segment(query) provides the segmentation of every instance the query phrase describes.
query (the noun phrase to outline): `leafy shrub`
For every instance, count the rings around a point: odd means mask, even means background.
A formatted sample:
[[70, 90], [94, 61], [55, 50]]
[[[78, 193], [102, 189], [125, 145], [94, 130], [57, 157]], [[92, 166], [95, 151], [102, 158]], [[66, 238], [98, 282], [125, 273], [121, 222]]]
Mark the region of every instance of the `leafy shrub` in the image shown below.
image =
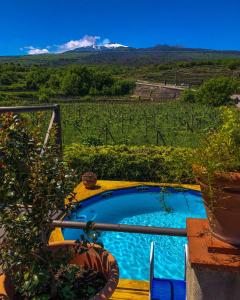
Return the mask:
[[9, 100], [10, 98], [11, 97], [7, 97], [9, 96], [5, 94], [0, 92], [0, 102]]
[[51, 99], [50, 98], [55, 96], [55, 93], [53, 89], [44, 87], [41, 87], [39, 90], [38, 94], [38, 98], [40, 101], [47, 102]]
[[240, 172], [240, 150], [239, 152], [240, 144], [240, 114], [238, 110], [232, 108], [226, 107], [222, 107], [221, 110], [222, 125], [217, 130], [210, 133], [208, 135], [202, 143], [201, 147], [197, 149], [196, 154], [193, 158], [193, 163], [200, 165], [206, 169], [211, 176], [214, 172], [218, 171], [227, 172]]
[[70, 164], [70, 165], [80, 173], [83, 173], [90, 170], [96, 173], [100, 179], [106, 179], [119, 180], [142, 181], [167, 182], [189, 182], [192, 177], [191, 165], [188, 158], [191, 157], [191, 150], [186, 148], [161, 147], [155, 146], [133, 146], [129, 147], [124, 145], [118, 146], [98, 146], [96, 147], [86, 146], [79, 144], [73, 144], [65, 147], [65, 158]]
[[196, 94], [197, 100], [200, 103], [215, 106], [219, 106], [233, 103], [233, 101], [230, 97], [237, 89], [239, 85], [239, 82], [233, 79], [225, 77], [221, 77], [217, 78], [211, 79], [203, 83]]
[[[0, 227], [4, 229], [4, 235], [0, 244], [0, 261], [1, 269], [9, 276], [16, 292], [23, 296], [16, 299], [51, 299], [44, 297], [47, 292], [52, 299], [56, 299], [56, 280], [55, 275], [60, 266], [67, 265], [69, 261], [65, 261], [68, 256], [66, 253], [57, 259], [48, 249], [48, 243], [52, 228], [52, 220], [54, 215], [64, 208], [64, 201], [68, 195], [70, 202], [74, 199], [74, 193], [69, 194], [77, 181], [75, 174], [59, 156], [59, 150], [55, 142], [55, 133], [51, 131], [48, 145], [44, 146], [41, 136], [41, 125], [30, 127], [30, 119], [16, 116], [11, 113], [0, 114], [0, 197], [1, 201], [0, 210]], [[41, 156], [43, 147], [45, 151]]]
[[196, 92], [194, 90], [188, 89], [184, 91], [181, 95], [181, 101], [189, 103], [195, 103], [196, 101]]

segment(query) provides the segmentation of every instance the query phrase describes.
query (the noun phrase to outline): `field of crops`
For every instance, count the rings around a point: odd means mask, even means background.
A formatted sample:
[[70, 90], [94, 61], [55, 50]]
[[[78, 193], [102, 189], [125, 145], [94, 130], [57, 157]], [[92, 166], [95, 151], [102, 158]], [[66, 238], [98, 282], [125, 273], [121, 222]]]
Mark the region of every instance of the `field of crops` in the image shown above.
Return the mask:
[[61, 105], [62, 121], [63, 139], [64, 145], [76, 142], [108, 144], [149, 145], [165, 145], [194, 147], [198, 146], [201, 139], [208, 133], [210, 129], [215, 128], [220, 124], [218, 108], [213, 108], [197, 105], [183, 104], [178, 102], [164, 103], [137, 103], [133, 104], [101, 103], [74, 103]]

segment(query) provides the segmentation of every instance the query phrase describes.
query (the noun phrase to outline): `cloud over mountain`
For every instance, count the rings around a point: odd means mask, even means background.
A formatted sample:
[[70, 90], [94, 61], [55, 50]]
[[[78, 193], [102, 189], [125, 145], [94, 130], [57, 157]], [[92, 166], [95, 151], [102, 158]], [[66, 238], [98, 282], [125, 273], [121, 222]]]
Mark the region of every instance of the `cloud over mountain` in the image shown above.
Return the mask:
[[63, 52], [73, 50], [79, 48], [85, 47], [89, 47], [95, 45], [96, 43], [100, 38], [99, 36], [93, 36], [85, 35], [84, 37], [78, 40], [72, 40], [64, 44], [58, 46], [58, 52]]
[[119, 43], [114, 43], [110, 42], [110, 40], [106, 38], [101, 41], [101, 36], [96, 36], [86, 35], [81, 38], [82, 39], [75, 40], [71, 40], [63, 44], [58, 45], [54, 45], [42, 48], [36, 48], [32, 46], [29, 46], [21, 48], [22, 51], [27, 51], [27, 54], [32, 55], [44, 54], [51, 53], [62, 53], [67, 51], [71, 51], [80, 48], [92, 47], [98, 49], [101, 47], [104, 47], [108, 49], [115, 49], [119, 47], [128, 47], [124, 45]]

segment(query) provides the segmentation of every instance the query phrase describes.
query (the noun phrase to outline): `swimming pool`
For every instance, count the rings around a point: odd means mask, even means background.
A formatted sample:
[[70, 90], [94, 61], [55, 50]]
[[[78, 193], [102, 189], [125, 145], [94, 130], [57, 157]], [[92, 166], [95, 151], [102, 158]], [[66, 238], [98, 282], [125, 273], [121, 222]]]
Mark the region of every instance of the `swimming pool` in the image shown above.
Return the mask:
[[[200, 192], [178, 188], [173, 188], [149, 187], [143, 186], [105, 192], [81, 202], [80, 207], [64, 220], [79, 221], [91, 221], [102, 223], [112, 223], [134, 225], [186, 228], [186, 217], [199, 218], [205, 218], [206, 214]], [[140, 280], [148, 280], [149, 276], [149, 261], [150, 245], [151, 241], [155, 241], [155, 276], [162, 278], [169, 278], [182, 279], [184, 276], [184, 246], [187, 242], [186, 238], [181, 237], [161, 236], [154, 235], [110, 232], [102, 232], [101, 237], [104, 247], [110, 251], [118, 261], [120, 272], [120, 278], [124, 278]], [[65, 239], [79, 239], [82, 230], [66, 228], [62, 230]]]

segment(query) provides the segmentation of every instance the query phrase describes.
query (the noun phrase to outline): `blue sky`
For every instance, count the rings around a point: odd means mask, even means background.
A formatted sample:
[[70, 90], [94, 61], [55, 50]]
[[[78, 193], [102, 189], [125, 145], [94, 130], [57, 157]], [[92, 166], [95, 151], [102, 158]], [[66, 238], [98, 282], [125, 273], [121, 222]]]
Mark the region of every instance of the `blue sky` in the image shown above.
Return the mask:
[[0, 55], [12, 55], [43, 52], [59, 52], [83, 45], [94, 43], [101, 44], [109, 41], [134, 47], [147, 47], [159, 44], [182, 45], [188, 47], [197, 47], [217, 49], [233, 49], [240, 50], [240, 21], [239, 17], [240, 5], [240, 0], [181, 0], [130, 0], [0, 0]]

